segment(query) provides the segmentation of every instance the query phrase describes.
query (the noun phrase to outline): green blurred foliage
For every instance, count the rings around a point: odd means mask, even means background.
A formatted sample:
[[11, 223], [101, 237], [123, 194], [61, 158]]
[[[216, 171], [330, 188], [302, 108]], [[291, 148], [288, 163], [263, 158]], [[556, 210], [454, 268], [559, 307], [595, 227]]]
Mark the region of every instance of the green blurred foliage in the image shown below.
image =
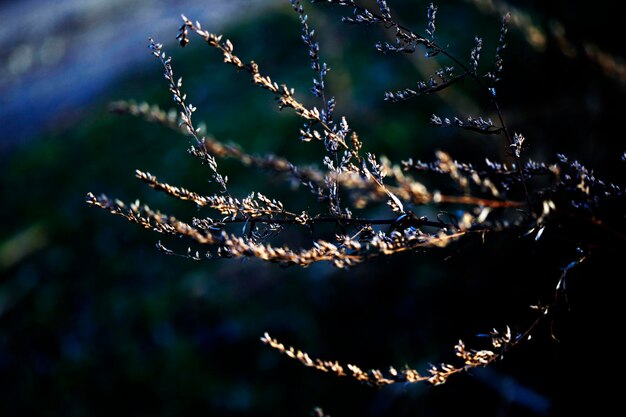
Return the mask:
[[[151, 172], [167, 182], [203, 193], [215, 192], [207, 170], [186, 154], [187, 139], [172, 131], [130, 117], [110, 114], [105, 111], [107, 100], [132, 98], [169, 107], [173, 106], [157, 61], [148, 72], [134, 74], [106, 95], [76, 125], [46, 134], [2, 159], [0, 226], [0, 415], [89, 416], [114, 414], [139, 416], [224, 415], [305, 416], [316, 405], [334, 416], [483, 414], [560, 415], [585, 400], [570, 361], [586, 349], [597, 308], [604, 280], [595, 263], [597, 282], [578, 281], [571, 287], [573, 310], [555, 325], [562, 344], [552, 342], [549, 328], [542, 328], [537, 341], [520, 348], [488, 372], [455, 378], [443, 387], [403, 386], [377, 390], [305, 369], [261, 345], [258, 339], [265, 330], [320, 357], [358, 363], [365, 367], [410, 366], [425, 369], [430, 361], [451, 360], [453, 343], [498, 326], [528, 323], [533, 317], [526, 305], [548, 299], [561, 270], [573, 254], [545, 250], [561, 243], [549, 240], [536, 246], [527, 240], [507, 237], [466, 244], [451, 253], [418, 254], [379, 261], [348, 271], [336, 271], [327, 265], [285, 269], [252, 261], [195, 262], [158, 253], [154, 245], [160, 237], [83, 204], [86, 192], [103, 193], [131, 202], [136, 199], [184, 219], [198, 213], [195, 208], [156, 193], [134, 179], [134, 168]], [[380, 56], [371, 46], [385, 34], [377, 28], [345, 27], [336, 19], [344, 10], [321, 5], [307, 8], [321, 45], [322, 56], [332, 67], [327, 86], [338, 99], [337, 115], [346, 115], [369, 149], [397, 160], [414, 156], [427, 160], [440, 147], [465, 160], [501, 159], [505, 145], [495, 140], [427, 126], [430, 114], [454, 115], [486, 108], [470, 85], [459, 85], [455, 91], [398, 105], [381, 101], [384, 90], [411, 86], [424, 68], [407, 56]], [[607, 120], [616, 114], [607, 103], [624, 93], [590, 64], [562, 57], [550, 43], [546, 52], [533, 51], [513, 29], [501, 93], [508, 117], [532, 140], [531, 155], [551, 161], [554, 151], [569, 151], [614, 178], [618, 146], [605, 137]], [[175, 74], [183, 77], [190, 101], [198, 106], [197, 120], [205, 120], [209, 132], [222, 141], [233, 141], [254, 152], [282, 154], [299, 163], [318, 163], [323, 155], [319, 145], [299, 143], [300, 120], [288, 111], [277, 112], [273, 98], [222, 63], [219, 54], [195, 40], [185, 51], [170, 46]], [[286, 9], [244, 21], [226, 31], [240, 57], [257, 61], [264, 73], [299, 90], [303, 98], [311, 77], [297, 19]], [[462, 55], [470, 49], [474, 32], [482, 33], [493, 48], [500, 22], [463, 3], [452, 2], [440, 6], [438, 36]], [[302, 199], [280, 180], [223, 161], [235, 193], [242, 196], [254, 188], [284, 200], [286, 206], [317, 203]], [[425, 7], [407, 1], [398, 6], [412, 28], [424, 25]], [[549, 13], [536, 5], [536, 19], [549, 19]], [[550, 110], [559, 103], [570, 103], [557, 113]], [[492, 57], [484, 52], [485, 65]]]

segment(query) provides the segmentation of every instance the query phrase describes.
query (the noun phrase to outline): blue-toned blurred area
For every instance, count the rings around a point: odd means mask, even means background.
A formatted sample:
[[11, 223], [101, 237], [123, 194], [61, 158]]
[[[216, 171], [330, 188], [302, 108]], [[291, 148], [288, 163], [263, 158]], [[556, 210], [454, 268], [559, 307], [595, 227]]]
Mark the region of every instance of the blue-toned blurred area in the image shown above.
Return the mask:
[[138, 47], [146, 43], [149, 36], [168, 42], [172, 40], [172, 28], [179, 24], [179, 15], [184, 12], [214, 27], [222, 28], [226, 23], [274, 5], [277, 1], [259, 0], [204, 1], [192, 0], [176, 1], [154, 0], [66, 0], [58, 1], [21, 0], [4, 2], [0, 6], [2, 24], [0, 28], [0, 61], [2, 65], [0, 73], [0, 123], [3, 127], [3, 135], [0, 147], [4, 148], [22, 143], [34, 135], [51, 128], [66, 127], [76, 122], [99, 96], [123, 77], [145, 68], [147, 58]]
[[[430, 363], [455, 361], [453, 347], [461, 337], [470, 346], [482, 347], [479, 335], [507, 325], [522, 331], [537, 315], [528, 305], [550, 301], [563, 268], [577, 256], [575, 248], [547, 232], [541, 241], [517, 236], [503, 236], [465, 242], [451, 249], [374, 261], [344, 272], [325, 264], [285, 268], [252, 260], [192, 260], [163, 254], [156, 249], [159, 239], [184, 255], [188, 242], [173, 241], [86, 205], [87, 192], [143, 203], [184, 220], [213, 214], [156, 192], [135, 178], [135, 169], [146, 170], [164, 181], [206, 195], [218, 192], [208, 169], [188, 154], [189, 139], [166, 127], [108, 110], [114, 100], [146, 102], [167, 110], [175, 107], [160, 65], [147, 48], [149, 36], [162, 43], [191, 101], [198, 109], [194, 119], [219, 141], [237, 143], [251, 153], [274, 153], [301, 164], [322, 164], [323, 147], [298, 140], [302, 121], [288, 109], [278, 111], [273, 95], [254, 86], [247, 75], [223, 64], [221, 55], [194, 37], [184, 50], [174, 40], [183, 15], [232, 40], [236, 54], [246, 61], [253, 60], [274, 80], [292, 86], [307, 105], [318, 105], [309, 93], [312, 75], [297, 16], [287, 0], [13, 0], [0, 3], [0, 349], [0, 416], [183, 416], [190, 415], [306, 417], [317, 405], [332, 417], [481, 415], [556, 416], [611, 402], [611, 397], [588, 388], [602, 381], [610, 366], [603, 363], [620, 359], [603, 329], [617, 324], [619, 250], [595, 257], [571, 274], [563, 308], [536, 329], [530, 342], [522, 344], [493, 366], [454, 377], [441, 386], [401, 384], [379, 389], [305, 368], [259, 342], [265, 331], [316, 356], [370, 368], [411, 367], [426, 371]], [[626, 89], [626, 26], [609, 2], [553, 1], [439, 0], [436, 37], [456, 55], [468, 59], [476, 35], [485, 36], [482, 66], [492, 65], [502, 14], [509, 9], [513, 15], [498, 94], [508, 125], [528, 138], [527, 157], [555, 163], [557, 151], [583, 162], [600, 177], [623, 183], [625, 142], [621, 130]], [[428, 121], [433, 113], [444, 116], [493, 114], [493, 109], [469, 82], [397, 105], [383, 101], [385, 91], [412, 88], [447, 62], [439, 57], [427, 60], [422, 54], [382, 55], [373, 48], [376, 41], [392, 39], [382, 28], [344, 25], [339, 19], [351, 10], [328, 4], [303, 2], [320, 44], [320, 56], [331, 66], [326, 90], [337, 98], [336, 114], [346, 116], [368, 150], [397, 162], [411, 158], [431, 161], [439, 148], [458, 159], [478, 163], [506, 160], [507, 145], [496, 137], [433, 127]], [[230, 160], [219, 160], [235, 196], [244, 197], [253, 189], [279, 199], [293, 211], [324, 210], [309, 194], [268, 172], [259, 172]], [[387, 0], [403, 24], [425, 34], [427, 1]], [[308, 235], [288, 232], [287, 238], [303, 246], [311, 243]], [[577, 229], [563, 232], [575, 242]]]

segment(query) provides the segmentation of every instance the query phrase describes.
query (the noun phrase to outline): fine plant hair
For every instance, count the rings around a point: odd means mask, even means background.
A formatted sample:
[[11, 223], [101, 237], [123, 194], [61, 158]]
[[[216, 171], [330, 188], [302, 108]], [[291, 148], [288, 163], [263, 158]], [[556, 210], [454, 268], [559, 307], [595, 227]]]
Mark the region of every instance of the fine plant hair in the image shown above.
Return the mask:
[[[425, 5], [426, 28], [419, 33], [399, 24], [387, 1], [377, 0], [377, 9], [368, 8], [356, 0], [311, 1], [344, 6], [351, 12], [341, 20], [349, 25], [378, 25], [393, 34], [393, 42], [379, 41], [374, 47], [383, 54], [420, 53], [427, 59], [439, 57], [447, 63], [429, 77], [401, 90], [386, 92], [383, 99], [398, 104], [453, 87], [463, 79], [476, 85], [486, 106], [496, 115], [493, 119], [485, 115], [423, 115], [435, 128], [458, 129], [478, 134], [501, 137], [508, 155], [505, 161], [486, 161], [479, 165], [455, 160], [447, 153], [439, 150], [429, 162], [414, 158], [394, 162], [367, 151], [367, 144], [341, 113], [327, 83], [328, 65], [322, 60], [321, 49], [301, 1], [291, 0], [291, 5], [301, 25], [301, 36], [314, 77], [310, 92], [319, 104], [307, 107], [294, 89], [273, 80], [255, 61], [247, 61], [237, 55], [233, 43], [183, 16], [177, 39], [182, 48], [196, 38], [218, 52], [224, 63], [247, 75], [252, 83], [274, 96], [279, 109], [293, 111], [303, 122], [299, 133], [302, 146], [320, 149], [320, 166], [300, 166], [277, 154], [255, 155], [235, 144], [225, 144], [207, 134], [195, 121], [196, 107], [190, 102], [162, 44], [150, 39], [149, 48], [164, 70], [164, 76], [178, 111], [163, 111], [159, 106], [125, 101], [111, 104], [112, 111], [132, 115], [177, 131], [190, 139], [189, 154], [207, 166], [216, 191], [208, 196], [170, 184], [149, 173], [137, 170], [136, 177], [152, 188], [180, 200], [189, 201], [208, 214], [183, 221], [137, 202], [130, 204], [102, 195], [87, 194], [87, 203], [163, 235], [186, 238], [192, 247], [182, 254], [158, 241], [157, 248], [164, 253], [198, 260], [220, 258], [254, 258], [286, 266], [304, 267], [323, 261], [343, 269], [356, 267], [376, 258], [435, 250], [450, 250], [457, 242], [499, 235], [536, 241], [562, 228], [576, 229], [571, 239], [572, 259], [554, 279], [555, 297], [542, 304], [531, 306], [538, 312], [535, 320], [525, 326], [510, 326], [486, 333], [489, 345], [483, 349], [470, 348], [461, 340], [453, 347], [458, 363], [434, 365], [422, 373], [412, 369], [363, 370], [356, 365], [312, 358], [307, 353], [284, 344], [265, 333], [262, 342], [309, 367], [376, 386], [405, 382], [444, 383], [450, 376], [492, 363], [526, 339], [563, 298], [568, 273], [606, 248], [622, 247], [626, 241], [623, 214], [625, 187], [603, 181], [578, 162], [557, 154], [552, 162], [534, 161], [525, 156], [528, 142], [523, 133], [511, 129], [506, 123], [499, 100], [498, 89], [505, 65], [510, 14], [503, 15], [496, 45], [488, 45], [477, 35], [470, 50], [461, 55], [438, 43], [437, 6], [432, 3]], [[234, 195], [218, 161], [229, 158], [287, 184], [296, 185], [299, 192], [312, 194], [319, 203], [315, 210], [289, 205], [252, 189], [244, 196]], [[435, 177], [452, 186], [453, 193], [427, 187], [419, 178]], [[280, 243], [281, 232], [288, 229], [300, 232], [302, 245]], [[439, 214], [432, 218], [414, 214], [422, 206], [434, 207]], [[317, 231], [323, 224], [336, 226], [334, 237]], [[462, 208], [450, 213], [448, 206]]]

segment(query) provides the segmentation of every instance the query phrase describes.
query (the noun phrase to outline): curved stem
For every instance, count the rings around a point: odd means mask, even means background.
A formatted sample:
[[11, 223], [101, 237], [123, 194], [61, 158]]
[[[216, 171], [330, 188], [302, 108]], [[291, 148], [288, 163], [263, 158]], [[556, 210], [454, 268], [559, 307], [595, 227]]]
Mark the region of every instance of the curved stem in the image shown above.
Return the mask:
[[436, 221], [431, 221], [420, 218], [408, 218], [401, 220], [397, 218], [391, 219], [372, 219], [350, 218], [340, 218], [329, 216], [315, 217], [308, 220], [304, 224], [294, 219], [288, 218], [273, 218], [255, 217], [227, 219], [220, 222], [224, 224], [233, 224], [250, 222], [265, 223], [303, 225], [309, 225], [321, 223], [336, 223], [344, 225], [391, 225], [400, 223], [404, 226], [444, 228], [451, 228], [456, 227], [452, 224]]

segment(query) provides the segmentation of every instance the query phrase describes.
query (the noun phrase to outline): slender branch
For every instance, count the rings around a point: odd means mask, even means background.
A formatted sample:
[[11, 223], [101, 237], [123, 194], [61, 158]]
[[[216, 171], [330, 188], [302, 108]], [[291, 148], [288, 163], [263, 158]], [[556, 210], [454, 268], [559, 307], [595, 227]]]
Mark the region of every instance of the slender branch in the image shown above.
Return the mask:
[[262, 217], [246, 218], [231, 218], [222, 220], [221, 223], [227, 224], [252, 222], [261, 223], [290, 224], [288, 225], [312, 225], [320, 223], [334, 223], [342, 225], [396, 225], [404, 227], [427, 227], [452, 229], [456, 227], [454, 224], [437, 221], [431, 221], [424, 218], [412, 218], [400, 216], [398, 218], [378, 219], [352, 218], [341, 218], [320, 216], [308, 219], [303, 222], [292, 218], [266, 218]]
[[288, 347], [272, 337], [266, 332], [261, 338], [262, 342], [293, 359], [299, 361], [302, 365], [341, 377], [348, 376], [368, 385], [375, 386], [382, 386], [400, 383], [414, 383], [423, 382], [433, 385], [439, 385], [444, 383], [453, 375], [471, 371], [473, 369], [489, 365], [501, 359], [503, 355], [523, 341], [527, 341], [530, 335], [547, 316], [549, 311], [547, 307], [541, 309], [540, 314], [523, 333], [514, 336], [508, 325], [503, 333], [493, 330], [485, 336], [491, 339], [492, 350], [488, 349], [476, 350], [467, 348], [463, 341], [459, 340], [454, 348], [456, 356], [462, 361], [462, 365], [455, 365], [444, 363], [437, 366], [431, 365], [426, 373], [422, 374], [416, 370], [407, 367], [401, 370], [391, 367], [386, 371], [375, 369], [365, 370], [353, 364], [343, 365], [337, 361], [332, 361], [312, 358], [305, 352], [292, 347]]
[[[395, 28], [403, 32], [404, 36], [410, 38], [416, 45], [421, 44], [433, 51], [430, 56], [441, 54], [448, 58], [462, 69], [463, 73], [460, 77], [468, 76], [476, 82], [481, 88], [484, 93], [488, 96], [496, 111], [501, 127], [509, 146], [514, 146], [514, 141], [505, 122], [499, 103], [489, 87], [482, 81], [475, 71], [470, 70], [466, 65], [445, 49], [437, 44], [434, 40], [429, 40], [416, 34], [410, 29], [396, 22], [388, 16], [380, 15], [355, 3], [353, 0], [349, 2], [340, 2], [337, 4], [353, 7], [361, 13], [367, 13], [379, 22], [385, 23], [385, 29]], [[531, 213], [535, 213], [530, 196], [522, 166], [520, 157], [514, 153], [513, 157], [515, 161], [518, 174], [523, 187], [528, 208]]]
[[503, 201], [482, 198], [470, 196], [459, 196], [441, 195], [438, 199], [440, 203], [461, 204], [481, 206], [493, 208], [519, 208], [524, 206], [526, 202], [515, 201], [511, 201], [507, 200]]

